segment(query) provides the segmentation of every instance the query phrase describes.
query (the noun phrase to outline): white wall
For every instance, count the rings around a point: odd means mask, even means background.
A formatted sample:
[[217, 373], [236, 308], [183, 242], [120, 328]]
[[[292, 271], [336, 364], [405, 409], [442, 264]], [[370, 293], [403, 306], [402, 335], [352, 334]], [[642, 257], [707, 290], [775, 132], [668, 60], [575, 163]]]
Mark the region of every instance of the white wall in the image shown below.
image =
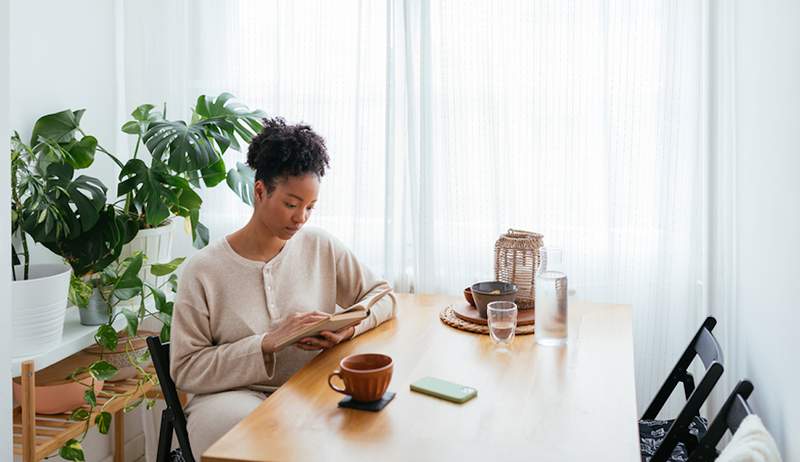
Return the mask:
[[[117, 124], [115, 95], [114, 26], [113, 2], [97, 0], [85, 0], [66, 2], [39, 0], [32, 1], [12, 0], [10, 4], [10, 128], [19, 132], [23, 140], [29, 140], [33, 124], [39, 116], [67, 109], [87, 109], [81, 125], [86, 132], [97, 137], [99, 143], [112, 152], [116, 151]], [[101, 179], [108, 188], [115, 184], [116, 172], [114, 162], [98, 152], [95, 163], [85, 172]], [[37, 246], [32, 253], [36, 261], [56, 260], [47, 250]]]
[[[10, 364], [10, 310], [4, 308], [0, 313], [0, 367], [0, 421], [0, 460], [12, 460], [12, 447], [11, 407], [10, 370], [4, 366]], [[9, 88], [8, 84], [9, 18], [9, 8], [7, 2], [0, 2], [0, 51], [0, 152], [7, 153], [9, 148], [7, 132], [9, 134], [8, 115], [8, 106]], [[6, 307], [10, 305], [10, 284], [11, 278], [9, 263], [10, 259], [10, 247], [4, 243], [0, 248], [0, 305]], [[2, 180], [0, 191], [0, 217], [8, 217], [10, 213], [10, 183]], [[4, 218], [0, 223], [0, 236], [7, 237], [3, 241], [7, 242], [10, 238], [10, 222]], [[10, 164], [5, 160], [0, 162], [0, 178], [9, 178], [10, 172]]]
[[736, 315], [738, 343], [735, 367], [727, 372], [751, 378], [755, 386], [753, 400], [756, 409], [776, 438], [786, 461], [800, 460], [800, 311], [800, 26], [800, 2], [792, 0], [741, 0], [736, 3], [735, 99], [736, 103], [736, 233], [737, 272]]
[[[100, 144], [115, 153], [121, 121], [117, 114], [131, 112], [118, 107], [116, 50], [115, 45], [115, 10], [121, 3], [102, 0], [75, 0], [68, 2], [53, 0], [11, 0], [10, 5], [10, 73], [10, 81], [8, 85], [0, 79], [0, 88], [10, 88], [10, 104], [0, 106], [9, 108], [10, 129], [19, 131], [24, 139], [28, 139], [33, 123], [42, 115], [66, 109], [87, 109], [81, 125], [86, 132], [97, 137]], [[127, 461], [135, 461], [143, 455], [143, 440], [140, 410], [126, 416]], [[111, 453], [110, 437], [99, 435], [94, 429], [87, 438], [84, 448], [89, 462], [108, 460]], [[101, 179], [110, 189], [112, 195], [118, 172], [114, 164], [99, 152], [94, 165], [86, 172]], [[3, 403], [11, 403], [6, 390], [9, 381], [0, 376], [0, 394]], [[38, 248], [32, 255], [39, 261], [56, 258], [44, 249]], [[7, 265], [1, 265], [0, 281], [10, 281]], [[8, 364], [7, 348], [1, 348], [0, 364]], [[9, 133], [6, 123], [0, 118], [0, 133]], [[3, 261], [7, 260], [7, 244], [0, 251]], [[6, 208], [5, 189], [0, 197], [0, 205]], [[4, 439], [10, 434], [4, 425], [0, 430]], [[0, 176], [7, 178], [7, 166], [3, 164]], [[0, 319], [0, 326], [5, 330], [9, 322]], [[0, 341], [5, 341], [9, 336], [0, 331]], [[2, 207], [0, 216], [8, 216], [9, 211]], [[0, 411], [0, 419], [5, 419], [8, 413]], [[4, 23], [0, 23], [0, 30], [7, 30]], [[128, 154], [120, 154], [124, 162]], [[1, 145], [6, 145], [8, 139], [4, 138]], [[0, 45], [5, 45], [5, 39], [0, 39]], [[0, 460], [10, 460], [1, 454]], [[0, 220], [6, 227], [8, 220]], [[8, 290], [3, 288], [4, 298]]]

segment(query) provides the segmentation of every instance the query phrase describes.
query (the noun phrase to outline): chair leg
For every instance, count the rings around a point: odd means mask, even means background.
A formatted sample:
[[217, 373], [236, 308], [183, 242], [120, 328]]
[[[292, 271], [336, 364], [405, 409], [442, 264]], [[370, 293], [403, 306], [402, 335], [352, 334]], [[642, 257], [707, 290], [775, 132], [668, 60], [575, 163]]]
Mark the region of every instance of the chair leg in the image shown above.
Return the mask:
[[172, 439], [173, 427], [171, 420], [171, 415], [168, 410], [164, 410], [162, 414], [158, 444], [158, 448], [156, 462], [169, 462], [169, 459]]
[[195, 462], [191, 449], [186, 425], [186, 421], [183, 419], [179, 419], [175, 427], [175, 432], [185, 460], [187, 462]]

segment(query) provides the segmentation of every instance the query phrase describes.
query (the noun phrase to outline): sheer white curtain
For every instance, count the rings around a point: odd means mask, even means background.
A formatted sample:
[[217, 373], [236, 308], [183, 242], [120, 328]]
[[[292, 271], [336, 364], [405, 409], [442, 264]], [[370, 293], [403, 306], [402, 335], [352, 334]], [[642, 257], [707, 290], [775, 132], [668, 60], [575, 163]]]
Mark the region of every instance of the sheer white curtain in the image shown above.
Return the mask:
[[[169, 100], [172, 111], [185, 116], [196, 95], [230, 91], [247, 104], [294, 122], [306, 122], [326, 138], [333, 163], [311, 223], [329, 229], [400, 290], [457, 293], [472, 281], [493, 277], [493, 245], [500, 233], [511, 227], [543, 232], [546, 244], [563, 246], [570, 285], [582, 299], [633, 304], [639, 405], [645, 407], [702, 317], [705, 270], [705, 223], [704, 2], [654, 0], [461, 2], [453, 0], [321, 1], [129, 2], [125, 4], [126, 95], [128, 105]], [[251, 211], [223, 186], [206, 192], [202, 218], [215, 239], [246, 222]], [[244, 156], [231, 152], [225, 160], [230, 167]]]

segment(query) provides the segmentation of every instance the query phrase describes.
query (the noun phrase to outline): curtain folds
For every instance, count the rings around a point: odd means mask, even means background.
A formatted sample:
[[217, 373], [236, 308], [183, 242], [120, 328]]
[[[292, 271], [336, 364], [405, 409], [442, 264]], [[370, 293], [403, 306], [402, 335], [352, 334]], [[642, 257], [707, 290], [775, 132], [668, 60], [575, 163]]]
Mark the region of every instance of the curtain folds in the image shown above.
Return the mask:
[[[645, 406], [702, 319], [705, 248], [705, 118], [703, 114], [704, 2], [653, 0], [460, 2], [455, 0], [319, 1], [125, 2], [126, 103], [130, 108], [143, 103], [168, 103], [170, 115], [187, 117], [196, 96], [231, 91], [244, 103], [294, 122], [306, 122], [325, 137], [333, 162], [310, 224], [328, 229], [402, 291], [458, 293], [472, 281], [493, 278], [493, 245], [499, 234], [511, 227], [543, 232], [546, 244], [562, 246], [571, 287], [580, 299], [633, 304], [639, 403]], [[204, 193], [202, 217], [216, 239], [245, 224], [251, 211], [223, 186]], [[230, 151], [225, 160], [229, 167], [246, 156]], [[192, 253], [187, 239], [175, 252]]]

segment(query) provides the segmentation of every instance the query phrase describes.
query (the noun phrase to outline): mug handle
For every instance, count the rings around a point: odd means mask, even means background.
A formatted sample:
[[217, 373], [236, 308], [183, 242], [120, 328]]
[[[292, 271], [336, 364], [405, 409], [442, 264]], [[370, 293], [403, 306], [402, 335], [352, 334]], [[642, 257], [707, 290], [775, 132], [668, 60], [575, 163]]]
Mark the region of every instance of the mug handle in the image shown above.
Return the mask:
[[346, 394], [347, 394], [346, 390], [345, 389], [336, 387], [331, 381], [334, 376], [339, 377], [339, 379], [343, 381], [340, 370], [336, 370], [328, 376], [328, 383], [330, 388], [339, 393]]

